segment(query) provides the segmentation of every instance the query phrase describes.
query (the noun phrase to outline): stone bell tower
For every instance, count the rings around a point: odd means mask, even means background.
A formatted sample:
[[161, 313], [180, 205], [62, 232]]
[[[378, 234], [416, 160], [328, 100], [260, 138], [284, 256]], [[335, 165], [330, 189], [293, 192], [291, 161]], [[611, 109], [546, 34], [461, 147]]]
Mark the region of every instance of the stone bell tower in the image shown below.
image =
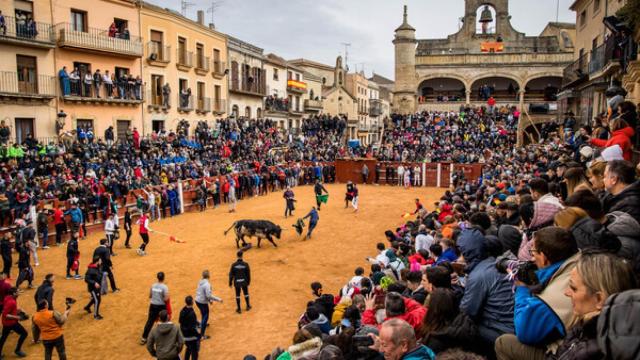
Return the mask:
[[416, 47], [415, 29], [408, 24], [407, 6], [405, 4], [404, 8], [403, 23], [395, 31], [395, 37], [393, 41], [395, 48], [395, 75], [394, 102], [395, 111], [401, 114], [407, 114], [415, 112], [416, 108], [416, 92], [417, 90], [415, 65]]
[[464, 32], [468, 36], [472, 36], [476, 33], [477, 25], [481, 19], [477, 18], [478, 9], [485, 9], [486, 5], [492, 7], [496, 13], [495, 23], [495, 33], [499, 34], [503, 37], [509, 37], [512, 30], [510, 23], [509, 6], [508, 0], [465, 0]]

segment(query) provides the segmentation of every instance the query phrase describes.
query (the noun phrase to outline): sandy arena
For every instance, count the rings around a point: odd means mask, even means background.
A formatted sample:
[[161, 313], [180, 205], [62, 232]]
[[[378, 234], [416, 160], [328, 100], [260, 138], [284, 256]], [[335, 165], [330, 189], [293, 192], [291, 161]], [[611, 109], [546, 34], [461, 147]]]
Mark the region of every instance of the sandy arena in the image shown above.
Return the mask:
[[[65, 329], [65, 341], [69, 359], [150, 359], [145, 347], [138, 345], [147, 315], [149, 287], [154, 282], [156, 271], [164, 271], [170, 291], [175, 322], [188, 294], [194, 295], [202, 270], [210, 269], [214, 294], [225, 300], [223, 304], [215, 303], [211, 306], [210, 327], [207, 333], [213, 337], [201, 343], [201, 359], [240, 359], [249, 352], [261, 358], [276, 346], [289, 346], [299, 317], [311, 295], [309, 284], [316, 280], [321, 281], [328, 292], [335, 293], [351, 275], [356, 266], [366, 266], [365, 256], [375, 255], [375, 243], [384, 240], [383, 232], [402, 223], [401, 214], [415, 209], [413, 201], [418, 196], [430, 210], [442, 193], [443, 189], [423, 188], [406, 190], [385, 186], [360, 187], [360, 212], [344, 208], [344, 185], [327, 185], [330, 195], [329, 203], [321, 209], [319, 225], [310, 241], [303, 241], [291, 226], [298, 217], [303, 217], [315, 202], [312, 186], [295, 188], [297, 203], [294, 217], [285, 220], [282, 192], [239, 202], [236, 214], [228, 214], [226, 205], [200, 213], [191, 213], [151, 224], [152, 229], [170, 233], [188, 242], [184, 244], [171, 243], [167, 237], [152, 234], [147, 257], [139, 257], [135, 252], [124, 248], [124, 230], [115, 246], [114, 273], [121, 293], [104, 295], [101, 310], [104, 320], [98, 322], [81, 309], [90, 300], [83, 280], [65, 280], [65, 246], [39, 252], [41, 266], [35, 268], [36, 278], [35, 285], [39, 285], [47, 272], [55, 273], [55, 308], [63, 311], [65, 295], [78, 299]], [[260, 249], [254, 248], [244, 255], [251, 267], [252, 277], [250, 291], [253, 310], [236, 315], [233, 289], [228, 287], [228, 272], [236, 253], [233, 230], [225, 237], [222, 232], [238, 219], [268, 219], [287, 229], [276, 247], [264, 240]], [[82, 276], [100, 237], [98, 233], [80, 242]], [[35, 313], [34, 290], [27, 290], [18, 297], [18, 305], [29, 314]], [[43, 345], [34, 345], [30, 334], [23, 349], [30, 359], [43, 359]], [[12, 359], [17, 335], [11, 334], [4, 348], [5, 359]], [[132, 246], [137, 247], [141, 241], [136, 228], [132, 237]], [[30, 332], [30, 320], [22, 323]], [[12, 277], [17, 277], [17, 268], [13, 267]]]

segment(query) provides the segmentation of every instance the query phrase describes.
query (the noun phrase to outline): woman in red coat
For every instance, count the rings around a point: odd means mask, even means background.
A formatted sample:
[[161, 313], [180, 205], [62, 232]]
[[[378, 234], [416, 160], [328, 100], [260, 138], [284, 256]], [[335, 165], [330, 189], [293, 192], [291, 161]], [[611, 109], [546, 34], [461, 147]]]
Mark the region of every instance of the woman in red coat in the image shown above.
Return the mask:
[[590, 139], [591, 144], [601, 148], [607, 148], [618, 144], [622, 150], [624, 159], [628, 161], [632, 161], [632, 146], [631, 139], [635, 132], [627, 123], [627, 122], [621, 119], [615, 119], [611, 124], [611, 128], [612, 136], [607, 140], [603, 140], [595, 138]]

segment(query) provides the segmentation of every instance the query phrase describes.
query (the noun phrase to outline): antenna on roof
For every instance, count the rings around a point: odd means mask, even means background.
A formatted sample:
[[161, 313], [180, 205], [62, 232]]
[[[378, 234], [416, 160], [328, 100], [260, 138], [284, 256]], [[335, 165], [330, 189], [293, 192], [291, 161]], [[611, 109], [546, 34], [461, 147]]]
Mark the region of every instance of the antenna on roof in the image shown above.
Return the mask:
[[220, 0], [212, 0], [211, 3], [211, 5], [206, 11], [211, 14], [211, 23], [213, 24], [215, 23], [214, 19], [214, 15], [215, 11], [223, 5], [224, 1]]
[[181, 0], [181, 14], [186, 17], [187, 14], [186, 14], [188, 7], [195, 5], [196, 4], [188, 2], [185, 0]]
[[559, 21], [559, 14], [560, 4], [560, 0], [557, 0], [556, 18], [556, 23], [560, 22]]
[[345, 42], [341, 43], [345, 48], [345, 66], [347, 73], [349, 69], [348, 64], [348, 49], [351, 45], [351, 43], [343, 43]]

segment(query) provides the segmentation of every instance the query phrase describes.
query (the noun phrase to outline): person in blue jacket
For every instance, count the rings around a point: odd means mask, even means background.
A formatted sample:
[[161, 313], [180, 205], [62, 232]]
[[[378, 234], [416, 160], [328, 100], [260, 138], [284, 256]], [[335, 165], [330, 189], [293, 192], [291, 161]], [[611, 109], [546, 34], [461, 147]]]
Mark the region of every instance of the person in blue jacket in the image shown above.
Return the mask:
[[315, 228], [316, 227], [319, 220], [319, 215], [315, 207], [312, 207], [311, 210], [303, 219], [305, 219], [309, 218], [309, 226], [308, 231], [306, 237], [307, 239], [311, 239], [312, 233]]
[[471, 218], [471, 226], [461, 232], [457, 240], [458, 247], [467, 264], [465, 271], [467, 274], [464, 294], [461, 301], [460, 308], [475, 321], [478, 327], [480, 338], [483, 342], [483, 348], [492, 349], [496, 338], [505, 333], [513, 333], [513, 312], [514, 307], [512, 287], [505, 275], [498, 272], [495, 265], [496, 259], [488, 254], [485, 236], [481, 227], [474, 223], [474, 217], [488, 217], [487, 213], [476, 213]]
[[499, 359], [545, 358], [547, 352], [553, 352], [557, 348], [556, 343], [562, 340], [573, 321], [573, 310], [571, 299], [563, 294], [569, 285], [570, 272], [575, 268], [579, 256], [577, 244], [571, 233], [561, 227], [546, 227], [536, 232], [534, 236], [534, 243], [530, 251], [537, 268], [536, 274], [539, 284], [532, 286], [528, 286], [516, 280], [514, 321], [515, 329], [515, 335], [511, 334], [504, 335], [496, 340], [496, 351]]
[[71, 224], [72, 233], [78, 232], [79, 230], [80, 225], [83, 221], [83, 217], [81, 209], [78, 206], [76, 201], [73, 201], [71, 205], [71, 209], [68, 210], [64, 212], [65, 217], [66, 216], [70, 214], [72, 226]]
[[173, 216], [179, 214], [179, 205], [178, 194], [176, 190], [175, 190], [173, 186], [169, 186], [169, 188], [167, 192], [167, 195], [169, 203], [170, 211], [170, 215]]

